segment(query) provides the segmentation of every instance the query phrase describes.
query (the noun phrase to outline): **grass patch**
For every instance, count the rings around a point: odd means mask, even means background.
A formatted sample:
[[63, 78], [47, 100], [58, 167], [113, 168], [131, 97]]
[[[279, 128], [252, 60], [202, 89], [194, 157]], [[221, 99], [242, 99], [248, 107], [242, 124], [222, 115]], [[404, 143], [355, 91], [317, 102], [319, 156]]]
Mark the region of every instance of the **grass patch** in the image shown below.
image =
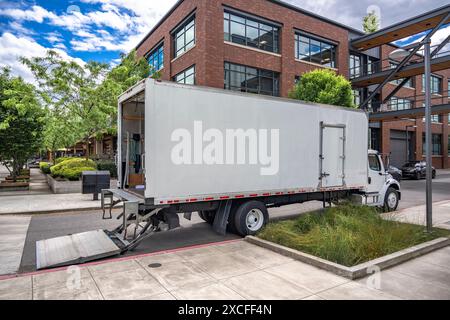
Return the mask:
[[441, 237], [450, 237], [450, 231], [441, 229], [434, 229], [433, 233], [429, 234], [425, 232], [425, 227], [393, 221], [383, 219], [375, 208], [363, 206], [346, 205], [327, 209], [323, 212], [313, 212], [292, 220], [287, 220], [269, 224], [258, 234], [260, 238], [328, 260], [348, 267], [353, 266]]

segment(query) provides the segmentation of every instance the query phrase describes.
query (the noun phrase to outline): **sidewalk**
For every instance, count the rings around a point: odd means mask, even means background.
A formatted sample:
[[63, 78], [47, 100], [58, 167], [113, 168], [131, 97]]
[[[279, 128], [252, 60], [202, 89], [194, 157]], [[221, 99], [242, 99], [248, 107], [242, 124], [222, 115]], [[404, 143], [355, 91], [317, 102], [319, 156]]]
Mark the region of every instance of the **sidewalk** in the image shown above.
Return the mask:
[[133, 299], [178, 299], [209, 300], [220, 299], [229, 300], [252, 299], [256, 300], [279, 299], [333, 300], [338, 299], [450, 299], [450, 248], [448, 247], [393, 268], [381, 272], [379, 285], [376, 289], [367, 285], [375, 282], [367, 279], [352, 281], [248, 243], [243, 240], [237, 240], [220, 244], [177, 250], [166, 253], [123, 258], [108, 262], [87, 264], [79, 268], [38, 273], [0, 281], [0, 299], [94, 299], [98, 300]]

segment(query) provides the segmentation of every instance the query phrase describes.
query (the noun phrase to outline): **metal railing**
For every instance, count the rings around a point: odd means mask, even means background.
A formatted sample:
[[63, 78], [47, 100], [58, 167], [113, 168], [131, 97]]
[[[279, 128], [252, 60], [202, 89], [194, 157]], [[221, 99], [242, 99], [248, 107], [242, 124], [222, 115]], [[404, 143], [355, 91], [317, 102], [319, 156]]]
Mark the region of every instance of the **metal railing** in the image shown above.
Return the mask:
[[[395, 97], [396, 99], [400, 99], [401, 103], [394, 99], [389, 100], [387, 103], [383, 103], [380, 101], [373, 101], [368, 104], [368, 112], [385, 112], [394, 111], [405, 110], [424, 107], [425, 101], [425, 93], [422, 93], [411, 96], [401, 97]], [[450, 103], [449, 90], [445, 90], [438, 94], [433, 94], [431, 98], [432, 102], [432, 106], [441, 105]], [[397, 101], [397, 103], [394, 102]]]
[[[385, 71], [394, 69], [401, 61], [395, 60], [390, 58], [386, 58], [373, 62], [367, 63], [363, 63], [359, 66], [349, 68], [351, 80]], [[424, 62], [423, 48], [417, 52], [415, 56], [411, 58], [405, 66], [405, 67], [416, 64]], [[433, 56], [432, 60], [446, 56], [450, 56], [450, 44], [443, 47]], [[435, 45], [431, 47], [431, 51], [438, 49], [440, 45]]]

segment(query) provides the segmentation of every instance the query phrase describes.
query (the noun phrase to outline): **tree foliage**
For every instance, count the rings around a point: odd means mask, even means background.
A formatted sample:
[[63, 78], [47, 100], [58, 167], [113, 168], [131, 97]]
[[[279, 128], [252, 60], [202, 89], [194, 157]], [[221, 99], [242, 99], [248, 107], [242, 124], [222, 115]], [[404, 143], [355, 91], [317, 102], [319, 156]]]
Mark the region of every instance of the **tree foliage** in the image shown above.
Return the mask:
[[25, 83], [21, 77], [11, 77], [9, 70], [4, 68], [0, 74], [0, 162], [8, 168], [15, 182], [21, 170], [31, 156], [38, 152], [42, 144], [42, 132], [44, 127], [45, 117], [45, 112], [39, 101], [33, 85]]
[[375, 32], [379, 30], [380, 24], [379, 18], [376, 14], [375, 11], [370, 11], [363, 19], [363, 29], [365, 33], [371, 33]]
[[317, 103], [328, 104], [352, 108], [356, 108], [354, 101], [351, 85], [349, 81], [342, 76], [337, 74], [333, 71], [325, 69], [318, 69], [313, 71], [303, 74], [300, 80], [290, 92], [288, 97], [295, 99]]
[[38, 84], [38, 91], [48, 110], [48, 119], [45, 131], [45, 147], [52, 151], [65, 147], [70, 147], [78, 141], [88, 142], [90, 137], [116, 133], [117, 102], [119, 95], [131, 86], [149, 75], [149, 66], [145, 59], [138, 59], [134, 50], [129, 55], [123, 55], [121, 63], [117, 66], [110, 70], [109, 65], [91, 61], [83, 66], [74, 61], [67, 61], [55, 52], [50, 50], [45, 57], [21, 58], [22, 62], [33, 72]]

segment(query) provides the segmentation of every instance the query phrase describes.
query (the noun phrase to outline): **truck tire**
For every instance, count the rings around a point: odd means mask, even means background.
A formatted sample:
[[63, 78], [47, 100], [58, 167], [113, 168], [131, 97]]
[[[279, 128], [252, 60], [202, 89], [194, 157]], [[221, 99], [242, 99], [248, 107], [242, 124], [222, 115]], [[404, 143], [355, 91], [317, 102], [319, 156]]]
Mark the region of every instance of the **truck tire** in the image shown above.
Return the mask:
[[212, 225], [214, 221], [216, 211], [199, 211], [198, 214], [200, 218], [209, 224]]
[[236, 233], [242, 236], [254, 235], [260, 231], [267, 223], [269, 218], [268, 211], [266, 207], [262, 202], [258, 201], [249, 201], [241, 204], [237, 209], [234, 214], [234, 226]]
[[399, 203], [399, 195], [396, 189], [395, 189], [391, 187], [387, 190], [385, 197], [384, 206], [384, 212], [392, 212], [397, 210]]

